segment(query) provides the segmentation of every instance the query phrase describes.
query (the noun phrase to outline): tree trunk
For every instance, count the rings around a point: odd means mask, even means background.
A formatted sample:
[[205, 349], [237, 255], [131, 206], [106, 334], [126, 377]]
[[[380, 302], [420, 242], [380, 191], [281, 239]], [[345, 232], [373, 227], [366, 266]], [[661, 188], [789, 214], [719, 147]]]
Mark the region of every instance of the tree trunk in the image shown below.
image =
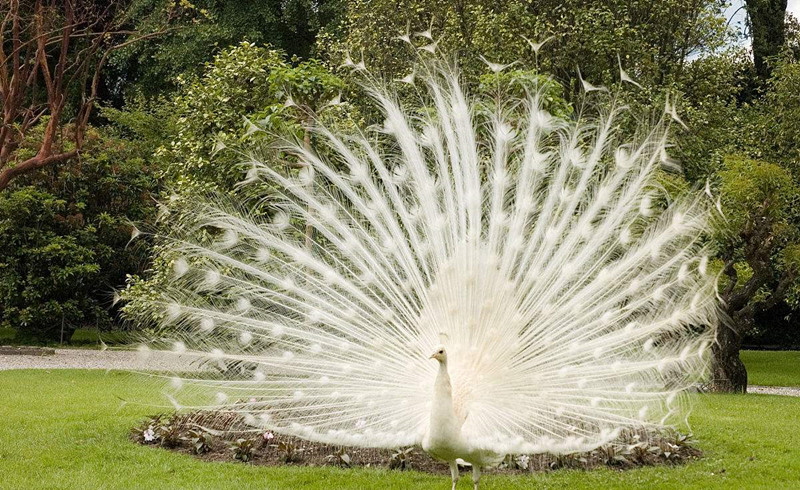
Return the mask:
[[758, 76], [763, 80], [768, 79], [771, 73], [768, 59], [779, 54], [785, 43], [785, 18], [787, 7], [787, 0], [745, 0], [750, 25], [754, 63]]
[[722, 324], [719, 329], [717, 335], [717, 341], [712, 347], [712, 371], [711, 390], [719, 392], [746, 393], [747, 385], [747, 371], [739, 356], [739, 351], [741, 347], [741, 329], [737, 329], [738, 325], [728, 325]]

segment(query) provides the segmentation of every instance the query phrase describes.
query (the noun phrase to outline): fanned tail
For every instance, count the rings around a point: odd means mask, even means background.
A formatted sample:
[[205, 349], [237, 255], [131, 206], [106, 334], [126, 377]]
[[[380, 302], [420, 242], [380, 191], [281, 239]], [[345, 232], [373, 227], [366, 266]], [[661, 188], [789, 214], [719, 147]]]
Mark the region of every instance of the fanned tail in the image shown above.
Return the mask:
[[667, 128], [661, 123], [630, 140], [621, 140], [616, 110], [594, 120], [567, 121], [546, 112], [539, 92], [518, 100], [487, 101], [468, 98], [455, 73], [426, 64], [417, 79], [426, 89], [426, 110], [410, 112], [388, 90], [368, 87], [386, 117], [383, 127], [366, 133], [338, 134], [321, 125], [314, 126], [315, 150], [291, 140], [280, 148], [296, 157], [303, 169], [286, 174], [254, 156], [248, 180], [270, 182], [271, 217], [255, 217], [235, 203], [217, 198], [198, 200], [171, 222], [166, 244], [175, 258], [175, 279], [152, 306], [164, 316], [163, 339], [175, 353], [197, 359], [204, 368], [196, 377], [176, 381], [177, 392], [169, 395], [189, 405], [243, 412], [247, 423], [322, 442], [390, 448], [419, 443], [426, 431], [436, 365], [427, 357], [445, 337], [456, 406], [465, 419], [463, 430], [474, 445], [500, 454], [591, 449], [616, 436], [621, 427], [664, 423], [681, 411], [680, 394], [703, 376], [718, 314], [714, 277], [709, 275], [705, 236], [710, 210], [703, 198], [688, 196], [671, 201], [656, 177], [666, 158]]

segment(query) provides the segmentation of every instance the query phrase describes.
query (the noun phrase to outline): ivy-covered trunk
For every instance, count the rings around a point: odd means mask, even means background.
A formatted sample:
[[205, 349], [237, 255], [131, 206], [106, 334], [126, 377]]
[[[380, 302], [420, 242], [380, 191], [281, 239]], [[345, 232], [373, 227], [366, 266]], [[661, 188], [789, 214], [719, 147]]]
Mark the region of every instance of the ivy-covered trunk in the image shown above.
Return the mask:
[[717, 340], [712, 347], [712, 372], [711, 387], [713, 391], [738, 393], [746, 393], [747, 387], [747, 371], [739, 356], [739, 351], [741, 347], [741, 335], [737, 325], [729, 325], [723, 324], [718, 328]]
[[755, 68], [757, 73], [762, 80], [768, 79], [771, 74], [770, 58], [778, 56], [785, 43], [786, 30], [785, 19], [787, 8], [787, 0], [745, 0], [746, 9], [748, 15], [752, 40], [752, 48]]

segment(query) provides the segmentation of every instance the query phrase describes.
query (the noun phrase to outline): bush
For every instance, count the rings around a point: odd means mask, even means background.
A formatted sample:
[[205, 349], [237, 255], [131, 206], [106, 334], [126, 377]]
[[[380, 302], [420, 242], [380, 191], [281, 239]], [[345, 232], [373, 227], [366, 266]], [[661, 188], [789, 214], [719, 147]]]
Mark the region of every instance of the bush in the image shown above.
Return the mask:
[[[346, 127], [353, 127], [357, 111], [348, 103], [328, 104], [332, 100], [346, 90], [346, 84], [316, 60], [287, 62], [282, 52], [244, 42], [220, 52], [199, 77], [180, 79], [180, 91], [170, 103], [173, 122], [166, 125], [174, 130], [169, 136], [169, 140], [155, 151], [163, 180], [170, 189], [168, 225], [181, 212], [181, 203], [186, 199], [194, 200], [203, 195], [233, 196], [233, 202], [243, 202], [248, 199], [247, 192], [237, 188], [237, 184], [246, 178], [247, 170], [242, 164], [249, 152], [262, 151], [280, 162], [280, 154], [268, 146], [272, 134], [277, 133], [299, 138], [312, 136], [304, 130], [311, 121], [310, 113], [325, 121], [333, 121]], [[154, 269], [145, 275], [135, 274], [128, 278], [128, 286], [122, 295], [126, 303], [122, 310], [126, 317], [146, 328], [157, 322], [162, 312], [151, 307], [160, 301], [164, 282], [171, 280], [173, 257], [166, 255], [156, 246], [153, 257]], [[269, 203], [264, 201], [249, 210], [254, 214], [265, 213]], [[251, 186], [251, 192], [260, 197], [267, 194], [268, 188]]]
[[157, 191], [157, 182], [135, 148], [111, 136], [92, 130], [80, 159], [27, 176], [0, 195], [0, 325], [15, 328], [17, 341], [57, 341], [61, 339], [68, 342], [74, 330], [86, 324], [108, 329], [114, 324], [111, 311], [113, 288], [124, 283], [126, 274], [142, 270], [148, 253], [146, 243], [127, 247], [131, 234], [130, 220], [144, 220], [154, 215], [155, 205], [152, 194]]

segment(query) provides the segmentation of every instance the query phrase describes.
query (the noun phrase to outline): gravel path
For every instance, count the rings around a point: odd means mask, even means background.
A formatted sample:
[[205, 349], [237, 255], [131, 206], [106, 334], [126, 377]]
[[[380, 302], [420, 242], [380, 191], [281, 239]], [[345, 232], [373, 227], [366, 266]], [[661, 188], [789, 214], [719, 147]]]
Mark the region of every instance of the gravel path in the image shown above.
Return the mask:
[[766, 394], [780, 395], [787, 396], [800, 397], [800, 387], [788, 387], [768, 386], [750, 385], [746, 388], [748, 393]]
[[56, 349], [56, 354], [48, 356], [20, 355], [0, 355], [0, 371], [14, 369], [110, 369], [133, 370], [169, 370], [176, 368], [176, 357], [155, 353], [145, 356], [136, 351], [124, 351], [76, 349]]
[[[105, 351], [82, 349], [56, 349], [56, 354], [48, 356], [18, 355], [0, 355], [0, 371], [14, 369], [109, 369], [132, 370], [142, 369], [147, 370], [171, 370], [176, 368], [176, 357], [153, 353], [146, 357], [135, 351]], [[748, 393], [767, 394], [800, 397], [800, 387], [785, 387], [748, 385]], [[187, 363], [185, 370], [192, 369]]]

